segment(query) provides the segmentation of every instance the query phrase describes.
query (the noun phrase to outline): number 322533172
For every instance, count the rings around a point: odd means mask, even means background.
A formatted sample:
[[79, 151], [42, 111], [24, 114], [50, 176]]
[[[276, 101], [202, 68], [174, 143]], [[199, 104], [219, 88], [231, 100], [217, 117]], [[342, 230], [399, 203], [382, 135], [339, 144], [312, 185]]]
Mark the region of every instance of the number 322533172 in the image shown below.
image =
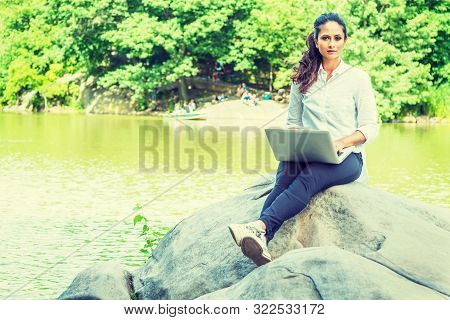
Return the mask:
[[254, 304], [254, 314], [324, 314], [324, 304]]

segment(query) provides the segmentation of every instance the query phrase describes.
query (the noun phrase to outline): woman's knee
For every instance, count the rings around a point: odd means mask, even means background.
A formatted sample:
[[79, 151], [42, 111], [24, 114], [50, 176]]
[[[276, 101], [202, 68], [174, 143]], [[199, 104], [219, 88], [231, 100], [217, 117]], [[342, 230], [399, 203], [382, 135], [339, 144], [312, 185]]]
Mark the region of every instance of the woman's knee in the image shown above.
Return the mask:
[[358, 179], [361, 174], [362, 170], [362, 163], [357, 157], [352, 155], [354, 157], [349, 157], [342, 163], [335, 168], [334, 173], [329, 175], [327, 187], [338, 185], [347, 184], [352, 182]]
[[363, 164], [361, 157], [362, 156], [358, 154], [351, 154], [352, 157], [347, 160], [349, 160], [348, 167], [343, 170], [349, 176], [345, 177], [344, 176], [345, 183], [350, 183], [358, 179], [361, 174], [362, 170]]

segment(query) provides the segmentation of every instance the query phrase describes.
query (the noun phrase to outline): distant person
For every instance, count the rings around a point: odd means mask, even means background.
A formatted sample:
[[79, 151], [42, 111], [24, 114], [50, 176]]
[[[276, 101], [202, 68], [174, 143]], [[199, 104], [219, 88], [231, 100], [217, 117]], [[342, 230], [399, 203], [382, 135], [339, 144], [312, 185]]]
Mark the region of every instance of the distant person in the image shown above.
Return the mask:
[[189, 102], [188, 106], [189, 110], [190, 113], [191, 111], [191, 113], [195, 111], [196, 109], [196, 104], [194, 100], [195, 99], [191, 99]]
[[346, 64], [341, 58], [347, 39], [347, 27], [342, 18], [336, 13], [321, 14], [315, 21], [313, 32], [309, 34], [306, 40], [307, 48], [293, 74], [288, 112], [287, 126], [293, 128], [306, 128], [329, 131], [333, 139], [336, 152], [352, 146], [356, 147], [341, 164], [329, 164], [317, 162], [280, 162], [274, 187], [266, 199], [258, 220], [245, 224], [230, 224], [229, 229], [236, 244], [241, 247], [242, 252], [258, 266], [270, 262], [272, 259], [267, 245], [284, 222], [301, 212], [318, 192], [333, 186], [350, 183], [356, 180], [363, 182], [367, 181], [367, 173], [364, 162], [364, 145], [376, 138], [379, 128], [375, 99], [370, 77], [364, 70]]
[[211, 101], [213, 104], [221, 102], [227, 100], [227, 98], [226, 94], [222, 94], [218, 95], [213, 95], [212, 97], [212, 101]]
[[249, 104], [251, 97], [250, 93], [248, 91], [244, 91], [242, 95], [241, 100], [242, 100], [244, 104]]
[[174, 107], [173, 113], [177, 114], [181, 113], [181, 104], [178, 100], [178, 102], [175, 102]]
[[236, 96], [241, 97], [244, 92], [248, 91], [248, 88], [246, 84], [244, 83], [240, 83], [242, 84], [239, 84], [237, 89], [236, 92]]
[[222, 94], [217, 96], [218, 101], [221, 102], [227, 100], [227, 97], [225, 93]]
[[255, 107], [258, 105], [259, 99], [258, 99], [256, 94], [250, 93], [249, 105]]
[[235, 95], [239, 97], [241, 97], [241, 96], [243, 93], [242, 84], [239, 84], [236, 90], [236, 94]]
[[186, 113], [190, 113], [190, 110], [189, 105], [187, 101], [184, 101], [183, 105], [184, 109], [184, 110]]
[[218, 62], [216, 62], [214, 68], [212, 76], [212, 80], [215, 81], [217, 81], [219, 78], [219, 76], [224, 74], [224, 69], [222, 65]]

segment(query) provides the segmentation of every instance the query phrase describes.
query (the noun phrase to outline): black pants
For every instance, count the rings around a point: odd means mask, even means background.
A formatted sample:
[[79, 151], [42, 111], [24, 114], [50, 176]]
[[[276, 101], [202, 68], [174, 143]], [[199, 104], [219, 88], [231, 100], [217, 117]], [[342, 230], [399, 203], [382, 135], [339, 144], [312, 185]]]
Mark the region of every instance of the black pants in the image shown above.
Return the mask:
[[315, 162], [310, 163], [292, 162], [280, 162], [277, 173], [275, 186], [267, 198], [265, 202], [259, 219], [265, 223], [267, 228], [266, 235], [268, 243], [272, 239], [275, 233], [281, 226], [284, 221], [294, 216], [303, 210], [315, 194], [323, 190], [332, 186], [350, 183], [357, 179], [360, 175], [362, 170], [363, 162], [361, 153], [351, 153], [341, 164], [330, 164]]

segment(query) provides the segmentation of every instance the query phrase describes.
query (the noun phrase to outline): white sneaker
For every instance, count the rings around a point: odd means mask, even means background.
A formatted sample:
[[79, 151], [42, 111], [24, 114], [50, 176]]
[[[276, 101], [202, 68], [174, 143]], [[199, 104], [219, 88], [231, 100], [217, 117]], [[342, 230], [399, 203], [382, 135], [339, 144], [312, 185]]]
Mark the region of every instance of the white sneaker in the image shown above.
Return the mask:
[[256, 265], [260, 266], [265, 264], [271, 261], [271, 257], [268, 248], [267, 248], [265, 232], [259, 224], [258, 222], [253, 222], [246, 224], [231, 224], [228, 226], [232, 236], [237, 245], [241, 247], [243, 254], [252, 260]]

